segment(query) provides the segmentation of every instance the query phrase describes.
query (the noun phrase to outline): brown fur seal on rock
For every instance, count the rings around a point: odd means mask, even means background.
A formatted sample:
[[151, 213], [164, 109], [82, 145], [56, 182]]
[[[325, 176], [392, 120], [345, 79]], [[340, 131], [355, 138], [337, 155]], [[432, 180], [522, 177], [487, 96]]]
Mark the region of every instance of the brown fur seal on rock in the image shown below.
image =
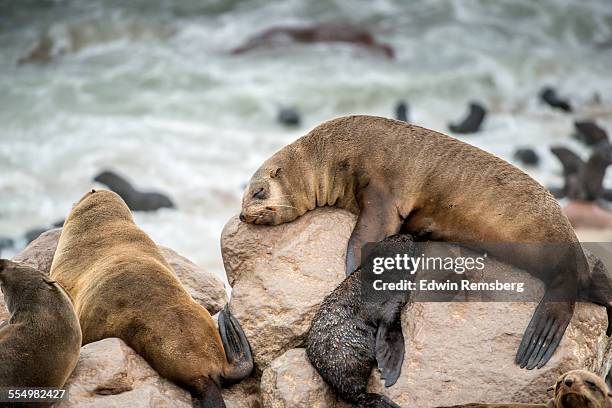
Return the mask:
[[12, 317], [0, 327], [0, 387], [46, 387], [61, 388], [69, 377], [77, 363], [79, 357], [82, 338], [78, 320], [69, 296], [59, 285], [37, 270], [21, 264], [7, 260], [0, 260], [0, 285], [7, 308]]
[[[573, 314], [577, 287], [585, 299], [606, 306], [609, 313], [612, 306], [609, 298], [587, 298], [585, 293], [591, 284], [585, 256], [572, 227], [553, 196], [541, 185], [522, 171], [492, 154], [440, 133], [395, 120], [370, 116], [347, 116], [323, 123], [301, 138], [277, 152], [262, 164], [252, 177], [243, 197], [241, 220], [254, 224], [273, 225], [289, 222], [316, 207], [329, 205], [346, 209], [359, 215], [347, 247], [346, 268], [349, 274], [360, 264], [360, 251], [365, 243], [380, 241], [403, 230], [415, 236], [425, 236], [431, 239], [460, 243], [490, 252], [494, 256], [529, 272], [546, 283], [546, 293], [531, 319], [517, 353], [516, 361], [520, 366], [529, 368], [542, 367], [549, 359], [558, 345]], [[513, 251], [513, 243], [523, 243], [521, 251]], [[556, 250], [550, 250], [549, 243], [556, 243]]]
[[572, 370], [560, 376], [554, 385], [547, 390], [553, 392], [552, 399], [546, 404], [524, 404], [502, 403], [494, 404], [476, 403], [456, 405], [448, 407], [437, 407], [440, 408], [612, 408], [612, 394], [603, 379], [591, 372], [583, 370]]
[[243, 45], [232, 50], [231, 54], [241, 54], [263, 46], [280, 45], [286, 45], [292, 43], [345, 42], [364, 47], [371, 50], [381, 52], [388, 58], [394, 59], [394, 50], [390, 45], [377, 42], [372, 34], [368, 31], [362, 28], [350, 24], [340, 23], [321, 23], [310, 26], [298, 27], [291, 27], [279, 26], [270, 28], [251, 38]]
[[[409, 291], [386, 291], [363, 293], [362, 279], [366, 280], [374, 276], [371, 269], [365, 264], [349, 276], [329, 295], [325, 298], [314, 318], [307, 337], [306, 351], [310, 362], [321, 376], [341, 398], [360, 407], [400, 408], [399, 406], [381, 394], [367, 393], [366, 389], [373, 367], [377, 364], [386, 387], [393, 385], [398, 379], [404, 356], [404, 341], [400, 318], [402, 308], [409, 301]], [[368, 257], [384, 256], [390, 254], [408, 254], [411, 258], [414, 254], [414, 244], [410, 235], [398, 235], [387, 238], [376, 245]]]
[[249, 344], [239, 324], [230, 314], [227, 305], [219, 317], [219, 334], [209, 313], [191, 298], [179, 281], [155, 244], [134, 222], [130, 210], [117, 194], [109, 191], [95, 191], [87, 194], [75, 205], [65, 222], [51, 268], [51, 276], [63, 285], [72, 296], [83, 333], [83, 345], [110, 337], [120, 338], [142, 356], [159, 374], [191, 391], [195, 401], [203, 407], [225, 407], [219, 388], [223, 383], [237, 382], [248, 376], [252, 370], [252, 359]]

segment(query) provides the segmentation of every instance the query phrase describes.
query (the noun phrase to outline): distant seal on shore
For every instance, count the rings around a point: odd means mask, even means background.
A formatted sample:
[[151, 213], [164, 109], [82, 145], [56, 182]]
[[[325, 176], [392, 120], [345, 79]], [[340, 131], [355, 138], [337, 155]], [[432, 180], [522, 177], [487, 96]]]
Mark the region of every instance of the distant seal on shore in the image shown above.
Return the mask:
[[130, 210], [117, 194], [103, 190], [89, 192], [75, 206], [65, 221], [49, 274], [71, 294], [83, 333], [83, 345], [110, 337], [119, 337], [139, 354], [162, 376], [191, 391], [195, 401], [203, 407], [225, 407], [219, 388], [223, 384], [236, 382], [250, 375], [253, 365], [249, 344], [239, 324], [230, 314], [227, 305], [218, 317], [219, 334], [208, 311], [193, 300], [178, 280], [156, 245], [134, 222]]
[[[541, 185], [522, 171], [499, 158], [475, 147], [440, 133], [395, 120], [370, 116], [347, 116], [323, 123], [301, 138], [280, 150], [262, 164], [252, 177], [243, 196], [241, 220], [253, 224], [275, 225], [291, 221], [316, 207], [329, 205], [346, 209], [359, 215], [348, 244], [346, 262], [347, 273], [352, 273], [360, 263], [360, 251], [365, 243], [380, 241], [403, 230], [415, 236], [458, 243], [488, 252], [495, 257], [525, 270], [546, 283], [546, 293], [533, 315], [518, 350], [516, 361], [520, 366], [530, 369], [544, 366], [557, 347], [573, 314], [577, 287], [582, 296], [591, 283], [584, 253], [570, 224], [554, 197]], [[591, 301], [612, 308], [610, 300], [605, 298], [585, 299]], [[499, 243], [524, 243], [518, 251], [511, 245], [495, 245]]]
[[[325, 298], [313, 320], [306, 342], [306, 352], [311, 363], [324, 380], [343, 399], [360, 407], [400, 408], [384, 395], [365, 392], [373, 366], [377, 364], [386, 387], [393, 385], [399, 377], [404, 356], [405, 347], [400, 318], [402, 307], [410, 300], [408, 291], [362, 293], [362, 277], [372, 271], [362, 267], [349, 276], [329, 295]], [[414, 244], [410, 235], [397, 235], [385, 239], [372, 250], [371, 257], [402, 253], [414, 256]]]
[[543, 102], [554, 108], [561, 110], [565, 112], [572, 112], [573, 109], [568, 101], [559, 97], [556, 90], [551, 87], [544, 87], [540, 92], [539, 96], [542, 102]]
[[126, 179], [111, 171], [103, 171], [94, 178], [94, 181], [106, 185], [111, 190], [118, 194], [125, 202], [132, 211], [154, 211], [163, 208], [175, 208], [174, 203], [166, 195], [155, 192], [141, 192], [134, 188]]
[[485, 403], [473, 403], [456, 405], [437, 408], [612, 408], [612, 395], [603, 379], [591, 372], [584, 370], [572, 370], [561, 375], [553, 386], [547, 390], [553, 392], [552, 398], [547, 403], [543, 404]]
[[3, 259], [0, 262], [0, 287], [4, 296], [4, 301], [11, 316], [9, 321], [0, 326], [0, 387], [45, 387], [62, 388], [69, 377], [77, 363], [79, 357], [82, 337], [79, 322], [69, 296], [59, 285], [37, 270], [22, 264]]
[[236, 48], [231, 51], [232, 54], [241, 54], [254, 49], [266, 46], [283, 45], [294, 43], [342, 42], [354, 44], [381, 53], [390, 59], [394, 59], [394, 50], [390, 45], [377, 42], [374, 37], [369, 31], [351, 24], [341, 23], [322, 23], [309, 26], [298, 27], [282, 26], [272, 27], [252, 37], [243, 45]]
[[574, 121], [575, 132], [574, 137], [578, 140], [589, 146], [595, 146], [602, 143], [609, 143], [607, 132], [593, 121]]
[[449, 124], [449, 130], [455, 133], [462, 134], [466, 134], [478, 132], [486, 116], [486, 109], [480, 104], [476, 102], [469, 103], [469, 110], [468, 114], [461, 122], [454, 124]]
[[553, 193], [559, 198], [564, 197], [574, 200], [587, 201], [595, 201], [601, 199], [608, 199], [612, 196], [612, 192], [604, 188], [603, 183], [604, 177], [607, 169], [612, 163], [612, 145], [604, 143], [597, 146], [587, 161], [583, 161], [578, 155], [566, 147], [560, 146], [551, 147], [551, 151], [559, 160], [563, 165], [564, 185], [561, 189], [552, 189]]

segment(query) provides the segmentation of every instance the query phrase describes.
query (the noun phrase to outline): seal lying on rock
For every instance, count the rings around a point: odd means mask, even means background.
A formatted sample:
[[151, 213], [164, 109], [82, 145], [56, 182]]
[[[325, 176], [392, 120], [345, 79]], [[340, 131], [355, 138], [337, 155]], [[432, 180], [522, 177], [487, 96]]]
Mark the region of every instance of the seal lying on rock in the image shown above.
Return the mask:
[[[311, 363], [326, 382], [332, 387], [336, 394], [345, 400], [361, 407], [400, 407], [385, 396], [366, 392], [366, 388], [373, 366], [377, 363], [387, 387], [393, 385], [399, 376], [404, 356], [404, 341], [400, 318], [402, 307], [407, 303], [409, 295], [408, 291], [362, 293], [362, 276], [373, 272], [362, 266], [342, 282], [331, 294], [326, 297], [314, 318], [307, 337], [306, 353]], [[397, 235], [385, 239], [373, 248], [370, 258], [387, 254], [408, 254], [411, 258], [414, 254], [414, 245], [410, 235]]]
[[127, 180], [115, 173], [110, 171], [103, 171], [94, 178], [94, 181], [98, 182], [107, 186], [121, 197], [132, 211], [154, 211], [163, 208], [175, 208], [173, 202], [164, 194], [153, 192], [142, 192], [135, 189]]
[[[370, 116], [348, 116], [323, 123], [301, 138], [280, 150], [262, 164], [252, 177], [243, 196], [241, 220], [254, 224], [275, 225], [291, 221], [316, 207], [329, 205], [346, 209], [359, 215], [347, 247], [346, 271], [351, 274], [360, 263], [360, 250], [366, 242], [377, 242], [399, 232], [401, 228], [412, 235], [458, 243], [481, 250], [525, 270], [546, 283], [546, 293], [531, 319], [517, 353], [516, 361], [520, 366], [529, 368], [542, 367], [549, 359], [558, 345], [573, 314], [577, 287], [585, 299], [606, 306], [610, 312], [612, 304], [607, 297], [587, 298], [584, 292], [591, 284], [585, 256], [571, 225], [553, 196], [536, 181], [520, 170], [499, 158], [475, 147], [440, 133], [395, 120]], [[549, 250], [548, 243], [556, 243], [556, 250]], [[513, 243], [522, 243], [521, 248], [513, 247]]]
[[0, 325], [0, 387], [46, 387], [61, 388], [69, 377], [77, 363], [79, 357], [82, 337], [78, 320], [69, 297], [59, 284], [50, 280], [47, 276], [35, 269], [9, 260], [0, 260], [0, 285], [8, 311], [11, 315], [10, 320]]
[[494, 404], [476, 403], [456, 405], [449, 407], [437, 407], [440, 408], [612, 408], [612, 394], [603, 379], [591, 372], [583, 370], [572, 370], [560, 376], [554, 385], [547, 390], [553, 392], [553, 398], [546, 404], [520, 404], [506, 403]]
[[64, 286], [72, 296], [83, 333], [83, 345], [113, 336], [122, 339], [139, 354], [162, 376], [188, 389], [202, 407], [225, 407], [219, 388], [222, 383], [235, 383], [250, 375], [253, 365], [249, 344], [239, 324], [230, 314], [227, 305], [218, 317], [219, 334], [208, 311], [192, 299], [173, 272], [156, 245], [134, 222], [130, 210], [117, 194], [109, 191], [92, 191], [84, 196], [75, 206], [65, 221], [49, 274]]

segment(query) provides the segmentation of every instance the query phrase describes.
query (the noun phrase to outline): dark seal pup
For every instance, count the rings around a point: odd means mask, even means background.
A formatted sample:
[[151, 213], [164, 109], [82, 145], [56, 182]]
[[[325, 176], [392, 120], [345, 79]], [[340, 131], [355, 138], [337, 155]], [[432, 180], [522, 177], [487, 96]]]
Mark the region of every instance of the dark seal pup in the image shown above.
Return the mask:
[[218, 318], [218, 333], [214, 321], [207, 310], [192, 299], [178, 279], [156, 245], [134, 222], [130, 210], [117, 194], [109, 191], [95, 191], [87, 194], [78, 202], [65, 221], [51, 267], [50, 275], [60, 283], [71, 294], [83, 333], [83, 345], [110, 337], [121, 338], [139, 354], [162, 376], [189, 390], [193, 394], [195, 405], [208, 408], [225, 407], [220, 390], [222, 384], [237, 382], [249, 375], [253, 366], [249, 344], [239, 324], [230, 314], [226, 305]]
[[132, 211], [154, 211], [163, 208], [175, 208], [174, 203], [166, 195], [155, 192], [142, 192], [135, 189], [127, 180], [115, 173], [110, 171], [103, 171], [94, 178], [94, 181], [105, 185], [120, 196]]
[[[424, 236], [430, 239], [459, 243], [489, 252], [493, 256], [525, 270], [547, 283], [546, 293], [533, 315], [518, 350], [516, 361], [520, 366], [529, 368], [542, 367], [552, 355], [573, 315], [576, 291], [590, 286], [588, 269], [585, 256], [572, 227], [554, 197], [541, 185], [522, 171], [499, 158], [473, 146], [437, 132], [395, 120], [370, 116], [349, 116], [323, 123], [301, 138], [280, 150], [262, 164], [252, 177], [243, 197], [241, 220], [254, 224], [274, 225], [292, 221], [306, 212], [320, 206], [338, 206], [359, 215], [347, 247], [346, 271], [351, 274], [360, 263], [360, 250], [367, 242], [377, 242], [399, 232], [401, 228], [414, 236]], [[497, 243], [524, 243], [523, 250], [518, 252]], [[589, 299], [607, 307], [611, 308], [610, 299]], [[555, 243], [560, 251], [544, 250], [550, 243]]]
[[0, 286], [11, 318], [0, 327], [0, 387], [46, 387], [61, 388], [69, 377], [77, 363], [79, 357], [82, 337], [79, 322], [69, 296], [59, 285], [37, 270], [22, 264], [2, 259], [0, 263]]
[[[363, 266], [345, 279], [331, 294], [326, 297], [314, 318], [307, 337], [306, 353], [311, 363], [322, 377], [341, 398], [360, 407], [400, 407], [385, 396], [366, 392], [367, 384], [373, 367], [377, 364], [387, 388], [395, 383], [400, 374], [405, 350], [400, 318], [402, 308], [409, 300], [408, 292], [395, 292], [383, 291], [376, 293], [362, 293], [362, 274], [372, 274], [372, 271]], [[414, 244], [410, 235], [394, 235], [375, 245], [369, 258], [391, 254], [408, 254], [411, 258], [414, 254]]]

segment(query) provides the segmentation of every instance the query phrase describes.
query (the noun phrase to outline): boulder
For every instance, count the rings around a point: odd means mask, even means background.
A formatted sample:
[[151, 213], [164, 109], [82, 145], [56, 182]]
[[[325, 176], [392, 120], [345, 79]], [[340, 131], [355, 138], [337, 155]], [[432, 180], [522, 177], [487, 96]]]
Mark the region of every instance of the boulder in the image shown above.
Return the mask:
[[261, 389], [264, 408], [282, 408], [303, 407], [324, 408], [328, 407], [349, 408], [349, 404], [337, 400], [331, 388], [327, 385], [308, 361], [304, 347], [289, 350], [276, 359], [264, 370], [261, 380]]
[[63, 401], [55, 406], [63, 408], [74, 407], [160, 407], [181, 407], [188, 408], [192, 407], [191, 397], [189, 392], [161, 377], [149, 366], [147, 362], [121, 340], [116, 338], [110, 338], [86, 345], [81, 348], [81, 353], [78, 364], [66, 384], [67, 395]]
[[[218, 278], [169, 248], [160, 245], [159, 248], [162, 254], [192, 297], [212, 314], [216, 313], [229, 301], [223, 282]], [[43, 233], [18, 254], [13, 257], [14, 261], [25, 263], [45, 273], [49, 273], [51, 265], [61, 232], [61, 228], [56, 228]], [[0, 302], [4, 299], [0, 296]], [[0, 314], [0, 320], [2, 320], [2, 314]]]
[[[179, 407], [189, 408], [193, 407], [190, 392], [161, 377], [151, 368], [147, 362], [121, 340], [116, 338], [109, 338], [83, 346], [78, 364], [64, 387], [68, 391], [65, 399], [55, 406], [60, 408], [77, 407], [103, 408], [110, 407]], [[223, 397], [228, 408], [260, 408], [257, 382], [251, 378], [222, 391]]]
[[[611, 368], [612, 346], [605, 332], [607, 321], [605, 308], [590, 304], [578, 304], [573, 318], [558, 349], [546, 366], [539, 370], [525, 371], [514, 364], [515, 353], [543, 290], [543, 284], [525, 272], [488, 258], [484, 272], [472, 274], [468, 278], [471, 282], [488, 281], [501, 277], [508, 281], [523, 281], [527, 289], [522, 301], [494, 302], [487, 298], [469, 293], [457, 293], [456, 298], [465, 302], [416, 302], [405, 307], [402, 314], [402, 326], [406, 341], [406, 354], [400, 378], [394, 386], [386, 389], [381, 385], [376, 371], [370, 381], [370, 391], [383, 392], [404, 407], [418, 407], [460, 404], [477, 401], [539, 403], [547, 400], [546, 390], [562, 372], [572, 369], [587, 369], [602, 375]], [[290, 350], [302, 346], [313, 317], [324, 297], [344, 279], [344, 260], [346, 244], [355, 222], [355, 216], [341, 209], [321, 208], [310, 212], [290, 223], [272, 227], [251, 225], [240, 222], [237, 217], [230, 219], [222, 234], [222, 255], [233, 293], [230, 305], [232, 312], [239, 320], [250, 341], [258, 371], [263, 372], [261, 385], [264, 407], [290, 406], [298, 401], [315, 406], [335, 406], [300, 350]], [[458, 247], [452, 250], [463, 252], [467, 250]]]
[[221, 239], [222, 254], [228, 279], [233, 288], [230, 309], [240, 323], [250, 342], [256, 366], [259, 372], [263, 371], [271, 361], [288, 350], [302, 345], [311, 322], [323, 298], [344, 279], [344, 262], [346, 247], [354, 222], [354, 215], [327, 207], [308, 213], [291, 223], [271, 227], [250, 225], [240, 222], [237, 217], [232, 218], [224, 228]]

